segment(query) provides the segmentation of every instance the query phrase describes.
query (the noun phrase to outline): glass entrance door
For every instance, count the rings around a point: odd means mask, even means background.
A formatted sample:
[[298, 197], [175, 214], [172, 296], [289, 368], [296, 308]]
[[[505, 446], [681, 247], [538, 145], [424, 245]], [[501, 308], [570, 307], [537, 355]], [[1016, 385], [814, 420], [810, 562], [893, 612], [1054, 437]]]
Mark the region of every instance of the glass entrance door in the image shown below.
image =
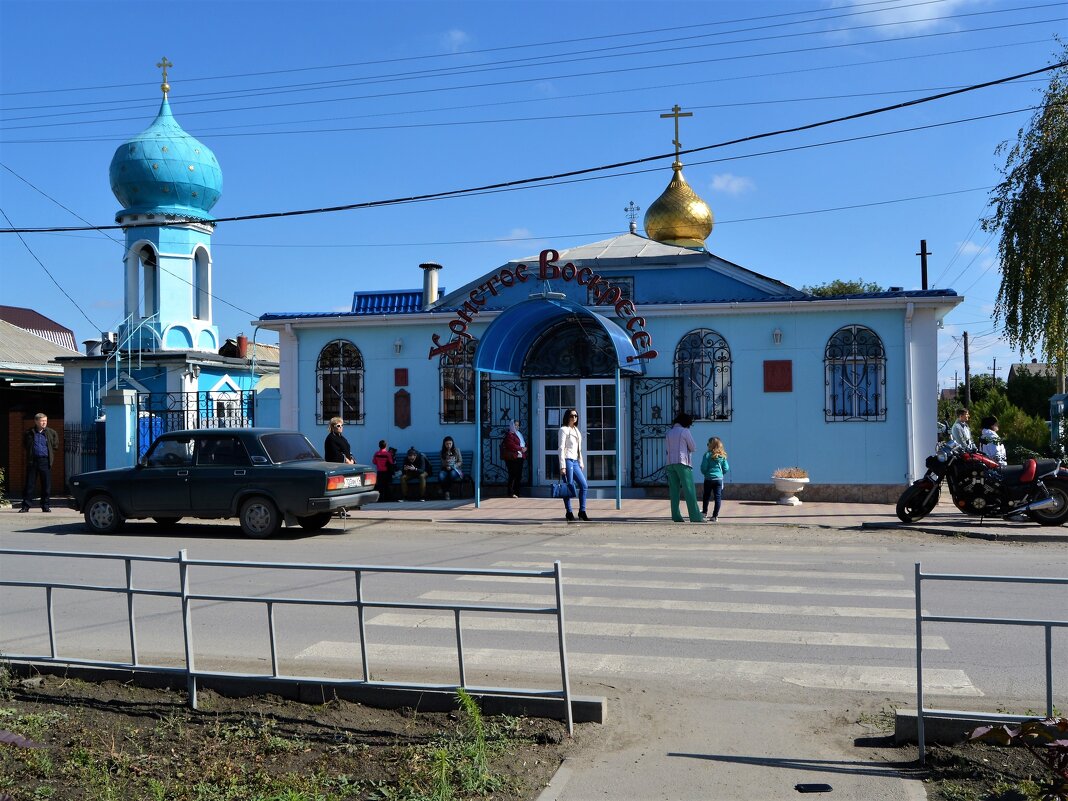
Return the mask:
[[615, 382], [610, 379], [576, 379], [572, 380], [549, 380], [540, 383], [537, 400], [539, 411], [538, 419], [539, 425], [538, 439], [543, 449], [537, 483], [547, 484], [559, 479], [558, 443], [558, 430], [564, 422], [563, 416], [567, 409], [576, 408], [579, 415], [579, 427], [583, 434], [583, 457], [587, 479], [591, 486], [607, 486], [615, 483], [619, 462], [616, 435], [616, 413]]

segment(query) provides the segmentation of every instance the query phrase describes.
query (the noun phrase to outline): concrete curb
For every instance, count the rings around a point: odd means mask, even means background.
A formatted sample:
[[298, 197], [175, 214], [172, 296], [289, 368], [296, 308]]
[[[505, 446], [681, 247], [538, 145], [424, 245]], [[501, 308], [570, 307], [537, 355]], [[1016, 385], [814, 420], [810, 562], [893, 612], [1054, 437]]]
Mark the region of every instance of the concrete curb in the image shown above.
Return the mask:
[[1029, 533], [1017, 530], [999, 531], [988, 528], [964, 528], [951, 524], [944, 526], [926, 524], [909, 524], [886, 522], [861, 522], [861, 529], [878, 530], [900, 530], [948, 536], [1004, 542], [1068, 542], [1068, 533]]

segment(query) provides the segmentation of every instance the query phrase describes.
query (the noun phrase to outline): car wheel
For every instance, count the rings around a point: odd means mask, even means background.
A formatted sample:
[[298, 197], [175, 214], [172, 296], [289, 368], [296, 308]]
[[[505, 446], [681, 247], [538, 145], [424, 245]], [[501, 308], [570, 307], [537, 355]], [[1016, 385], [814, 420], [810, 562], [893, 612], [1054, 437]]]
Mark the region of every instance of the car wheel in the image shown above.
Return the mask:
[[328, 524], [332, 517], [331, 511], [298, 518], [298, 522], [303, 529], [310, 531], [320, 530]]
[[154, 517], [153, 520], [158, 524], [162, 526], [167, 526], [174, 525], [182, 519], [181, 517]]
[[258, 539], [268, 538], [278, 531], [281, 523], [281, 518], [274, 504], [268, 498], [256, 496], [244, 501], [240, 509], [240, 522], [242, 530], [247, 537]]
[[122, 528], [125, 520], [112, 498], [107, 495], [96, 495], [91, 498], [85, 507], [84, 518], [86, 526], [90, 532], [100, 534], [111, 534]]

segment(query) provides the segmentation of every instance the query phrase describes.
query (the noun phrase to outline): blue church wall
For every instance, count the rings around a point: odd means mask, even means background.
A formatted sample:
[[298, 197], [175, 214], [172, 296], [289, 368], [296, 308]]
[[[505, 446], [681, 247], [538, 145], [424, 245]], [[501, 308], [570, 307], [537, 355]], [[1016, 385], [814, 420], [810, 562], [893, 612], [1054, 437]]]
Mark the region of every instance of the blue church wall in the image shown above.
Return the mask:
[[189, 331], [183, 326], [179, 325], [175, 325], [168, 329], [164, 336], [164, 346], [169, 349], [192, 349], [193, 345], [192, 337]]
[[[673, 376], [675, 349], [683, 335], [698, 328], [711, 328], [724, 337], [731, 349], [733, 407], [730, 421], [695, 421], [692, 432], [701, 454], [710, 435], [722, 437], [731, 456], [731, 482], [766, 483], [774, 468], [793, 465], [805, 466], [815, 482], [831, 484], [902, 484], [907, 474], [904, 356], [901, 309], [829, 308], [825, 311], [777, 309], [764, 306], [747, 310], [650, 317], [648, 327], [659, 355], [646, 364], [647, 376]], [[433, 333], [446, 338], [450, 315], [443, 313], [439, 321], [406, 323], [401, 316], [370, 325], [364, 319], [335, 327], [298, 328], [298, 427], [319, 447], [327, 432], [325, 422], [316, 422], [316, 365], [321, 349], [338, 338], [352, 343], [360, 350], [364, 365], [364, 423], [346, 425], [346, 435], [358, 460], [367, 463], [381, 438], [402, 452], [412, 445], [428, 451], [437, 450], [444, 435], [452, 436], [462, 450], [473, 451], [476, 441], [474, 424], [441, 424], [438, 361], [426, 359]], [[830, 422], [825, 419], [825, 349], [829, 340], [842, 326], [856, 324], [869, 328], [879, 335], [885, 351], [886, 420]], [[764, 392], [764, 360], [790, 360], [792, 367], [792, 392]], [[400, 388], [411, 394], [412, 425], [402, 430], [394, 425], [393, 398]], [[395, 387], [394, 368], [408, 369], [408, 385]], [[490, 319], [472, 324], [468, 330], [478, 339]], [[774, 345], [771, 332], [780, 329], [783, 342]], [[402, 339], [402, 353], [394, 353], [394, 341]], [[629, 430], [624, 430], [624, 442], [630, 442]], [[525, 422], [530, 437], [532, 421]]]

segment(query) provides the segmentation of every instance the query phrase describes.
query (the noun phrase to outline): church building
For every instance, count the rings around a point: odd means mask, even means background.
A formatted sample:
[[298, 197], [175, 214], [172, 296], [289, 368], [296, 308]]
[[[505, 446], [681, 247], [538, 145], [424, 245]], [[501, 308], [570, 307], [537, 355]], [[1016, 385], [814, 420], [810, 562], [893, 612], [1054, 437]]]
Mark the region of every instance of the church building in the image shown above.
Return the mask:
[[368, 463], [381, 438], [403, 453], [410, 446], [435, 454], [446, 435], [474, 459], [464, 469], [475, 477], [476, 499], [503, 491], [507, 474], [498, 447], [512, 420], [518, 420], [530, 450], [523, 481], [531, 495], [545, 495], [557, 475], [557, 432], [564, 410], [576, 407], [584, 436], [586, 472], [594, 497], [633, 497], [665, 487], [665, 434], [677, 412], [692, 414], [698, 461], [710, 436], [721, 437], [729, 454], [728, 499], [773, 499], [771, 475], [776, 468], [799, 465], [811, 478], [803, 497], [812, 500], [894, 502], [906, 484], [924, 473], [924, 461], [936, 444], [937, 334], [942, 318], [963, 299], [951, 290], [890, 291], [819, 298], [718, 257], [705, 245], [715, 223], [710, 209], [684, 179], [676, 138], [676, 158], [666, 190], [647, 208], [642, 236], [635, 222], [620, 236], [567, 249], [550, 249], [487, 268], [479, 277], [448, 292], [439, 288], [448, 270], [435, 263], [420, 264], [422, 287], [389, 291], [355, 291], [350, 312], [283, 312], [262, 314], [257, 324], [280, 335], [280, 424], [322, 442], [331, 416], [341, 416], [357, 459]]

